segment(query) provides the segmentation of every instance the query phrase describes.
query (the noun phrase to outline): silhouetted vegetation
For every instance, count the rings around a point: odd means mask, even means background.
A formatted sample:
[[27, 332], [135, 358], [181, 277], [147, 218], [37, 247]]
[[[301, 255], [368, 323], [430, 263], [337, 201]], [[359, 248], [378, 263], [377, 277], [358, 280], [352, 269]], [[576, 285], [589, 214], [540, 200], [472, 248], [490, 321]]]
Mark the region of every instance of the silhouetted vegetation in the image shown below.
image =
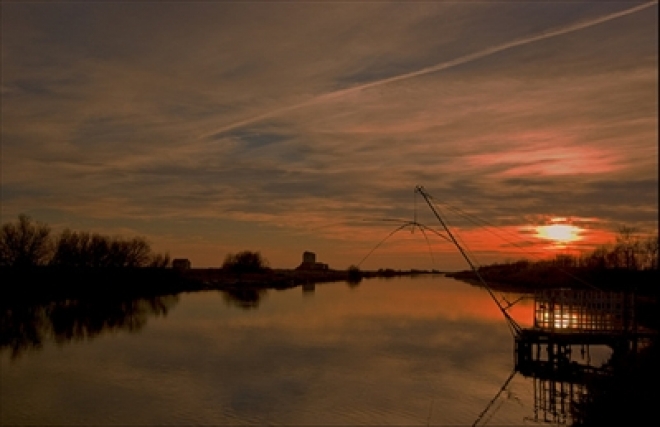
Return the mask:
[[15, 223], [7, 223], [3, 225], [0, 234], [0, 267], [29, 268], [43, 266], [82, 268], [105, 268], [167, 267], [171, 262], [168, 254], [153, 253], [148, 242], [143, 237], [124, 238], [107, 236], [95, 233], [73, 231], [66, 229], [57, 236], [52, 236], [50, 228], [45, 224], [34, 221], [29, 217], [21, 213]]
[[235, 254], [229, 254], [226, 256], [222, 266], [223, 270], [235, 273], [258, 273], [266, 271], [268, 268], [267, 260], [264, 259], [259, 252], [243, 251]]
[[358, 266], [352, 265], [348, 267], [347, 273], [348, 271], [348, 277], [347, 281], [350, 287], [351, 286], [356, 286], [361, 282], [363, 277], [361, 271]]
[[47, 264], [52, 256], [52, 242], [50, 238], [50, 228], [45, 224], [37, 222], [33, 222], [28, 216], [21, 214], [16, 222], [3, 224], [0, 233], [0, 266], [10, 266], [23, 268]]
[[17, 221], [4, 224], [0, 232], [0, 298], [21, 303], [53, 302], [102, 295], [129, 298], [169, 294], [191, 289], [194, 284], [170, 269], [165, 269], [170, 263], [169, 254], [153, 253], [149, 244], [143, 237], [126, 238], [105, 236], [97, 233], [79, 232], [66, 229], [55, 236], [46, 224], [34, 221], [26, 215], [20, 214]]
[[[611, 289], [633, 287], [637, 290], [646, 293], [657, 293], [659, 288], [656, 284], [658, 277], [658, 236], [644, 237], [638, 235], [635, 229], [628, 227], [622, 227], [614, 243], [600, 247], [590, 253], [579, 256], [560, 254], [551, 260], [533, 261], [523, 259], [514, 262], [498, 263], [478, 268], [480, 275], [491, 284], [506, 284], [515, 287], [535, 288], [540, 287], [579, 287], [588, 284]], [[459, 279], [472, 280], [476, 277], [471, 271], [448, 274]]]
[[152, 254], [150, 246], [144, 238], [136, 237], [130, 239], [116, 238], [85, 232], [75, 232], [65, 229], [57, 239], [55, 245], [55, 252], [49, 264], [55, 266], [91, 268], [108, 267], [119, 268], [126, 267], [130, 268], [151, 266], [158, 267], [167, 267], [170, 261], [169, 255]]
[[657, 235], [644, 237], [640, 236], [637, 229], [630, 227], [621, 227], [614, 243], [600, 247], [588, 255], [579, 257], [563, 256], [567, 264], [575, 266], [579, 266], [591, 268], [610, 269], [620, 268], [630, 270], [658, 270], [658, 253], [659, 239]]

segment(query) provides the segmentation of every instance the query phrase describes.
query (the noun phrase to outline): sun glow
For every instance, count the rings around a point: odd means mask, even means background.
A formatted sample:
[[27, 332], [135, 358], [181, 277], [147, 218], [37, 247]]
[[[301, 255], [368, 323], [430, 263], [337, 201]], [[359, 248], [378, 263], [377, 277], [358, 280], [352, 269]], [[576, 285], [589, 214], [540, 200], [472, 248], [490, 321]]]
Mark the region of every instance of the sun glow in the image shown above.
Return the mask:
[[554, 224], [550, 225], [536, 226], [537, 236], [544, 239], [551, 240], [558, 243], [566, 243], [575, 241], [581, 239], [581, 228], [567, 224]]

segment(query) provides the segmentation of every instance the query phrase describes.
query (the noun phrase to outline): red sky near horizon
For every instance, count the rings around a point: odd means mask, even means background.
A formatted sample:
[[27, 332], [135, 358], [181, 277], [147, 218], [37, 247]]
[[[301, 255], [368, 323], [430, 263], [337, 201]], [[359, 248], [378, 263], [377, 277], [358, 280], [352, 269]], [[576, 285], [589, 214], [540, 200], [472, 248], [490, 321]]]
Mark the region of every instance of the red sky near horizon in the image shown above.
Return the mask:
[[[2, 4], [2, 223], [12, 221], [22, 212], [53, 227], [147, 237], [156, 251], [190, 259], [195, 267], [218, 267], [228, 252], [259, 250], [273, 267], [293, 268], [307, 249], [335, 269], [358, 263], [401, 223], [414, 220], [440, 231], [439, 224], [413, 190], [422, 184], [462, 241], [480, 263], [583, 252], [613, 241], [619, 226], [635, 227], [642, 234], [658, 234], [658, 2], [575, 2], [302, 2], [44, 3], [6, 2]], [[468, 268], [454, 247], [438, 237], [407, 229], [395, 233], [364, 260], [364, 268], [412, 268], [458, 270]]]

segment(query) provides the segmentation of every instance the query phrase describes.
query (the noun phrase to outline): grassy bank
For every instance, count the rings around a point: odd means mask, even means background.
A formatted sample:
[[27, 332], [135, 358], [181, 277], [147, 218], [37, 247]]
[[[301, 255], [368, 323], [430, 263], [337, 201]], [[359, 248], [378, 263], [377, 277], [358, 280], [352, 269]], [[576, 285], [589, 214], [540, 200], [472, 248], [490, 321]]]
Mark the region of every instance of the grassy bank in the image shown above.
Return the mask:
[[[481, 267], [478, 272], [490, 287], [505, 291], [532, 292], [539, 289], [556, 288], [594, 288], [611, 291], [634, 291], [640, 294], [658, 297], [660, 288], [657, 284], [659, 277], [658, 270], [631, 270], [619, 268], [611, 269], [593, 269], [577, 267], [571, 267], [559, 269], [551, 266], [537, 266], [533, 265], [522, 268], [515, 265], [506, 264]], [[454, 273], [447, 273], [447, 276], [477, 285], [481, 284], [474, 271], [463, 271]]]
[[400, 271], [388, 270], [360, 272], [348, 270], [305, 270], [265, 269], [259, 272], [240, 273], [218, 268], [179, 270], [168, 268], [142, 267], [138, 268], [95, 268], [39, 266], [30, 268], [8, 267], [0, 267], [0, 300], [6, 305], [15, 302], [25, 301], [42, 302], [95, 297], [146, 297], [204, 290], [234, 290], [238, 288], [255, 289], [284, 289], [312, 283], [335, 282], [359, 282], [362, 278], [407, 276], [429, 273], [418, 271]]

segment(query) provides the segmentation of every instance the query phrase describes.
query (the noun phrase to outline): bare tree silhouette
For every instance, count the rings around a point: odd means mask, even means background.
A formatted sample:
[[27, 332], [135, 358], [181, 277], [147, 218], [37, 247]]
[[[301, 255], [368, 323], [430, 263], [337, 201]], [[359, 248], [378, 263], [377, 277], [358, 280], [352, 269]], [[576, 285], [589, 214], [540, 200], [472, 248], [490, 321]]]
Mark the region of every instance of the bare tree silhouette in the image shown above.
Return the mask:
[[225, 258], [222, 268], [235, 273], [254, 273], [261, 272], [267, 269], [268, 263], [261, 255], [259, 252], [243, 251], [236, 254], [228, 254]]
[[0, 230], [0, 266], [9, 267], [31, 267], [47, 265], [61, 267], [86, 268], [108, 267], [123, 268], [150, 267], [167, 267], [170, 263], [169, 254], [153, 253], [149, 244], [145, 238], [141, 237], [126, 238], [105, 236], [97, 233], [79, 232], [66, 229], [56, 237], [52, 237], [50, 227], [40, 222], [35, 222], [25, 214], [21, 214], [16, 222], [4, 224]]
[[38, 222], [34, 222], [28, 215], [20, 214], [16, 223], [7, 223], [3, 225], [0, 231], [0, 266], [25, 267], [32, 267], [46, 264], [52, 254], [52, 243], [50, 239], [50, 228], [45, 224]]

